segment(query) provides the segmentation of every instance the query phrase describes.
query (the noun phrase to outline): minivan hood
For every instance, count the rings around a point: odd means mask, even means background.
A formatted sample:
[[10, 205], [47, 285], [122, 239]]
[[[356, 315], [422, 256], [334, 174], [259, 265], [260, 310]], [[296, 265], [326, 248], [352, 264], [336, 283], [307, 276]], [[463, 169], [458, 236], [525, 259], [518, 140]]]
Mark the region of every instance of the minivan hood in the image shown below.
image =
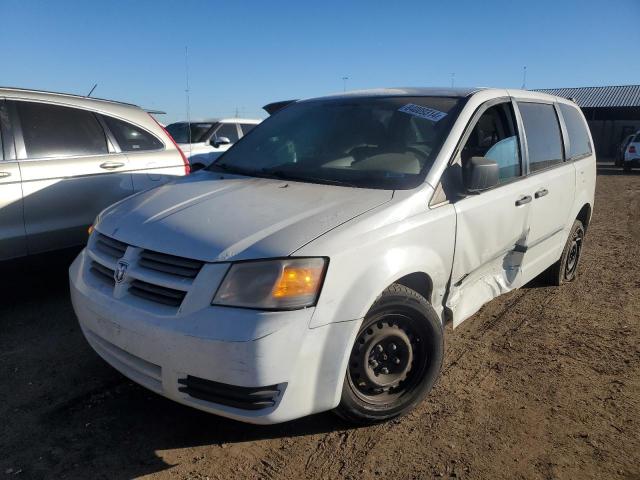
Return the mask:
[[388, 190], [365, 189], [247, 177], [234, 177], [220, 178], [219, 174], [202, 171], [177, 181], [137, 194], [114, 205], [103, 212], [97, 226], [100, 232], [129, 244], [160, 252], [207, 261], [220, 261], [288, 256], [304, 245], [339, 225], [390, 200], [393, 192]]

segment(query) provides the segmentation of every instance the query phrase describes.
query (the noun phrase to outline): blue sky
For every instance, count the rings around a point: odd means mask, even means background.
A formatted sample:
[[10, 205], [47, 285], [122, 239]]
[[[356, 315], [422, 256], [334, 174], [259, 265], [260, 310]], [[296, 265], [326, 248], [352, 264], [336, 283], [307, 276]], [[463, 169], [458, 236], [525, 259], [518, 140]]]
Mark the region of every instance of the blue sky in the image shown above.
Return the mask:
[[95, 96], [133, 102], [144, 107], [166, 110], [165, 122], [186, 118], [184, 47], [189, 46], [191, 117], [233, 116], [237, 109], [242, 116], [264, 116], [260, 106], [275, 100], [310, 97], [343, 90], [342, 76], [348, 76], [347, 89], [389, 86], [448, 86], [455, 71], [455, 85], [521, 87], [523, 65], [527, 66], [527, 88], [640, 84], [640, 0], [442, 1], [350, 2], [346, 1], [241, 1], [227, 2], [196, 0], [170, 1], [66, 1], [0, 0], [0, 85], [86, 94], [96, 82]]

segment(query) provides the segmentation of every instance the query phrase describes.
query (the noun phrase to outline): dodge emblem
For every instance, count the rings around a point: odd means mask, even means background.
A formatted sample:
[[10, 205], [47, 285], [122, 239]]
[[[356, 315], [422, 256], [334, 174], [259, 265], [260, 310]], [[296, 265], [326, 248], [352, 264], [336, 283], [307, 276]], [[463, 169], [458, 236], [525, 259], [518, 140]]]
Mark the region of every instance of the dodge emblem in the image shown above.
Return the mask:
[[116, 268], [114, 272], [114, 279], [117, 285], [123, 282], [126, 276], [128, 267], [129, 265], [126, 261], [120, 260], [119, 260], [116, 266]]

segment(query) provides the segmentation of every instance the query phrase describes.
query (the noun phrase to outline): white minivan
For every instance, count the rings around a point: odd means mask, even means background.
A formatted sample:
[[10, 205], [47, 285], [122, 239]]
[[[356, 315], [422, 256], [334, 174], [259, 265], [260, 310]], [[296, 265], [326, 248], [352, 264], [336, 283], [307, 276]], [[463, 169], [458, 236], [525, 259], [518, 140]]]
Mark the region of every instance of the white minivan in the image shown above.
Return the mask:
[[365, 423], [389, 419], [413, 409], [432, 388], [442, 367], [444, 323], [457, 327], [491, 299], [519, 287], [543, 273], [555, 285], [574, 280], [594, 202], [596, 166], [592, 141], [584, 118], [576, 104], [562, 98], [527, 91], [494, 89], [388, 89], [358, 92], [294, 102], [267, 119], [209, 167], [182, 180], [133, 197], [101, 212], [87, 246], [70, 267], [71, 298], [84, 335], [100, 356], [132, 380], [175, 401], [216, 414], [253, 423], [276, 423], [332, 409], [350, 421]]

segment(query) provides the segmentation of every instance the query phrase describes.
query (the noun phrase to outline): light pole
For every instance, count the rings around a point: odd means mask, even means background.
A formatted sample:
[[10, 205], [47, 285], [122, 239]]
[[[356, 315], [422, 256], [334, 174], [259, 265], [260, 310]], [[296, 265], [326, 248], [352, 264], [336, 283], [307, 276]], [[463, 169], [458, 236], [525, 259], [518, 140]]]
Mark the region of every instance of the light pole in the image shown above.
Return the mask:
[[344, 76], [342, 77], [343, 85], [343, 92], [346, 92], [346, 85], [348, 79], [349, 81], [349, 77], [348, 76]]

